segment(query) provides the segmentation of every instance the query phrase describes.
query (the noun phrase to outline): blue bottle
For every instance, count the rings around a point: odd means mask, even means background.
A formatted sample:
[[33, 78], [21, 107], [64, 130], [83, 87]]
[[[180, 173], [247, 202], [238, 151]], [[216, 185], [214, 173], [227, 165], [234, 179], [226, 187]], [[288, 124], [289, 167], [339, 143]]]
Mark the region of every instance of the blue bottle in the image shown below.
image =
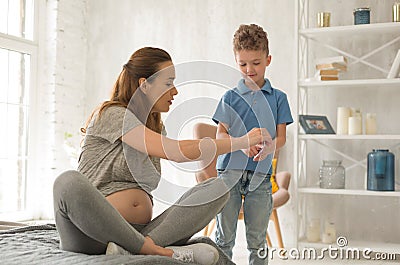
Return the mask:
[[367, 189], [377, 191], [394, 191], [395, 175], [394, 172], [394, 154], [387, 149], [375, 149], [368, 154], [367, 165], [368, 170], [367, 175]]

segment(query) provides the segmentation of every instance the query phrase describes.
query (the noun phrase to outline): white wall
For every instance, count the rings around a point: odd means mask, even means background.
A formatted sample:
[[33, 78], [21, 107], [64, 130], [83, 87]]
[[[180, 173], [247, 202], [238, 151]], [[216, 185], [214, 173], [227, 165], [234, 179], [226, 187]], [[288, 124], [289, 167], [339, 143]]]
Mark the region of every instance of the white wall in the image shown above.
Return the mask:
[[[190, 0], [141, 1], [137, 0], [47, 0], [46, 4], [47, 20], [45, 24], [46, 36], [42, 37], [47, 43], [42, 52], [40, 87], [39, 122], [42, 126], [50, 126], [52, 130], [40, 129], [37, 137], [41, 147], [37, 153], [44, 158], [38, 173], [43, 173], [43, 181], [54, 178], [61, 171], [71, 167], [67, 151], [62, 147], [65, 132], [73, 134], [72, 144], [78, 146], [80, 138], [77, 132], [93, 108], [107, 98], [114, 82], [123, 65], [134, 51], [144, 46], [156, 46], [166, 49], [172, 56], [176, 64], [196, 60], [209, 60], [235, 66], [232, 51], [232, 35], [241, 23], [258, 23], [268, 32], [273, 60], [267, 74], [274, 86], [287, 92], [294, 118], [296, 114], [295, 96], [296, 84], [295, 1], [285, 0], [280, 1], [264, 0], [243, 1], [239, 0], [200, 1]], [[379, 13], [376, 1], [340, 1], [332, 11], [331, 26], [352, 24], [352, 8], [367, 5], [373, 7], [371, 22], [388, 21], [388, 14], [383, 10], [389, 10], [393, 0], [379, 1]], [[289, 246], [295, 242], [295, 224], [297, 216], [295, 205], [296, 198], [292, 197], [288, 204], [279, 210], [280, 219], [285, 243]], [[190, 98], [198, 96], [208, 96], [218, 99], [224, 90], [217, 87], [208, 86], [196, 91], [181, 90], [174, 103], [176, 105]], [[288, 129], [287, 143], [281, 154], [279, 168], [293, 172], [293, 124]], [[335, 106], [332, 102], [342, 97], [334, 93], [329, 99], [321, 101], [321, 106], [335, 125]], [[396, 91], [390, 90], [386, 95], [374, 97], [381, 102], [391, 99], [384, 109], [390, 110], [395, 104], [397, 98], [389, 96]], [[37, 194], [46, 190], [43, 194], [46, 201], [51, 201], [51, 186], [41, 186], [39, 181]], [[323, 0], [310, 12], [326, 11], [324, 4], [332, 1]], [[184, 172], [178, 176], [189, 180], [183, 184], [194, 183], [194, 177]], [[350, 212], [345, 220], [353, 220], [358, 211]], [[387, 221], [382, 226], [394, 227], [393, 221]], [[355, 205], [349, 209], [357, 209], [357, 202], [343, 202]], [[360, 104], [370, 106], [366, 97]], [[363, 198], [363, 204], [370, 205], [367, 197]], [[156, 213], [163, 209], [162, 205], [156, 207]], [[349, 94], [349, 102], [357, 95]], [[190, 137], [190, 133], [186, 131], [182, 137]], [[394, 54], [394, 50], [390, 50], [389, 58]], [[398, 130], [388, 126], [387, 130]], [[290, 192], [294, 195], [294, 184]], [[177, 170], [168, 170], [175, 174]], [[378, 105], [372, 105], [378, 110]], [[51, 208], [48, 202], [46, 207]]]
[[77, 150], [81, 137], [78, 129], [83, 125], [85, 117], [84, 112], [86, 93], [85, 85], [86, 55], [87, 50], [86, 39], [86, 1], [82, 0], [43, 0], [39, 2], [39, 37], [38, 81], [35, 93], [35, 117], [30, 126], [33, 131], [35, 148], [31, 155], [33, 159], [29, 166], [33, 170], [28, 172], [28, 207], [32, 210], [36, 218], [49, 218], [53, 215], [52, 196], [52, 184], [57, 175], [66, 170], [73, 168], [74, 156], [65, 144], [65, 134], [71, 134], [67, 141]]

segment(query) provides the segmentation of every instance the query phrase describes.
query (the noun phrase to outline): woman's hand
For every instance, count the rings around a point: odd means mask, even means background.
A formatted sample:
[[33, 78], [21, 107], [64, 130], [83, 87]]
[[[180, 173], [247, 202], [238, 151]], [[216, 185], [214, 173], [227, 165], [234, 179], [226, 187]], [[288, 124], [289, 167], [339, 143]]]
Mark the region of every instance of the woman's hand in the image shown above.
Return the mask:
[[254, 128], [242, 137], [246, 139], [251, 146], [245, 149], [241, 149], [243, 153], [250, 157], [254, 157], [253, 160], [256, 161], [260, 161], [266, 158], [268, 154], [272, 153], [275, 148], [275, 142], [265, 128]]
[[254, 128], [245, 135], [240, 138], [248, 142], [248, 147], [251, 147], [260, 144], [272, 144], [273, 141], [272, 138], [269, 133], [265, 128]]

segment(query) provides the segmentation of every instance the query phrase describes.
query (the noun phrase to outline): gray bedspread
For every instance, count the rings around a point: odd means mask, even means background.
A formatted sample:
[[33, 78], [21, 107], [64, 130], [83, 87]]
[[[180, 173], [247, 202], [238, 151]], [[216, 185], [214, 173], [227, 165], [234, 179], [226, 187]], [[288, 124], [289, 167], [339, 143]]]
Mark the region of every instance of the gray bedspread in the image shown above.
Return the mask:
[[[160, 256], [138, 255], [127, 256], [117, 255], [112, 256], [100, 255], [88, 255], [64, 251], [59, 249], [59, 237], [54, 225], [44, 225], [40, 226], [28, 226], [5, 231], [0, 231], [0, 263], [3, 264], [57, 264], [62, 265], [67, 264], [122, 264], [165, 265], [188, 264], [165, 257]], [[198, 237], [190, 240], [189, 243], [202, 242], [210, 244], [216, 247], [215, 243], [207, 237]], [[230, 264], [234, 264], [231, 260], [220, 251], [220, 258], [217, 265]]]

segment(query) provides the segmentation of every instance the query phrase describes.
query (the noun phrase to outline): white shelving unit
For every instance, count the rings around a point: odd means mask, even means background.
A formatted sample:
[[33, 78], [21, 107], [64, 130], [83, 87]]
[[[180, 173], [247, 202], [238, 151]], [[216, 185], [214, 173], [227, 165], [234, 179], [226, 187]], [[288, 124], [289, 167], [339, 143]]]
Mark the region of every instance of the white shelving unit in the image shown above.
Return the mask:
[[299, 34], [306, 37], [310, 38], [314, 38], [339, 37], [343, 36], [343, 34], [348, 34], [352, 35], [359, 34], [357, 35], [368, 34], [388, 34], [398, 31], [398, 24], [389, 22], [391, 23], [381, 23], [358, 25], [352, 25], [336, 27], [315, 28], [299, 29]]
[[[370, 96], [372, 101], [373, 95], [364, 94], [374, 88], [394, 90], [398, 88], [396, 95], [400, 99], [400, 78], [390, 79], [385, 78], [390, 69], [376, 62], [374, 58], [394, 46], [400, 48], [400, 23], [380, 23], [361, 25], [351, 25], [320, 28], [309, 28], [310, 21], [309, 10], [311, 0], [297, 0], [297, 27], [298, 31], [297, 40], [298, 61], [297, 104], [297, 114], [317, 114], [308, 112], [311, 103], [310, 92], [315, 91], [322, 93], [326, 91], [354, 91], [364, 96]], [[297, 242], [299, 247], [326, 247], [326, 244], [307, 242], [305, 237], [309, 211], [315, 206], [313, 200], [330, 200], [334, 201], [340, 198], [347, 200], [354, 199], [358, 200], [374, 198], [381, 200], [388, 200], [400, 210], [400, 191], [387, 192], [369, 191], [363, 187], [340, 189], [321, 189], [316, 183], [308, 180], [312, 177], [316, 179], [314, 167], [314, 175], [310, 174], [310, 160], [321, 160], [318, 154], [313, 155], [307, 152], [310, 144], [319, 146], [323, 153], [325, 149], [347, 161], [346, 172], [346, 178], [358, 178], [365, 182], [367, 167], [367, 152], [357, 157], [348, 153], [348, 145], [362, 145], [366, 143], [384, 142], [384, 146], [397, 149], [400, 145], [400, 131], [395, 133], [371, 135], [329, 135], [303, 134], [300, 124], [296, 122], [297, 129], [295, 133], [295, 150], [294, 154], [296, 195], [298, 203]], [[311, 47], [315, 47], [315, 43], [322, 50], [347, 57], [349, 61], [348, 69], [355, 69], [359, 66], [375, 70], [376, 74], [370, 78], [356, 78], [333, 81], [308, 81], [307, 78], [313, 76], [313, 69], [314, 65], [313, 58], [315, 54]], [[376, 251], [392, 253], [400, 253], [400, 238], [395, 242], [373, 241], [363, 241], [349, 233], [348, 238], [350, 247], [369, 247]], [[379, 44], [369, 48], [367, 52], [360, 54], [351, 52], [353, 47], [344, 47], [340, 45], [341, 40], [348, 41], [354, 38], [354, 42], [373, 37], [378, 38], [383, 36], [387, 38]], [[364, 172], [361, 176], [355, 176], [347, 175], [348, 170], [355, 168]], [[344, 204], [341, 211], [346, 211]], [[330, 1], [333, 5], [337, 1]]]
[[330, 139], [333, 140], [379, 140], [383, 139], [388, 140], [399, 140], [400, 142], [400, 135], [306, 135], [302, 134], [304, 135], [298, 135], [298, 138], [302, 140], [319, 140], [317, 139], [326, 140]]
[[329, 87], [342, 88], [371, 87], [378, 85], [387, 87], [396, 86], [400, 86], [400, 78], [395, 78], [397, 79], [375, 79], [353, 80], [336, 80], [327, 82], [325, 81], [305, 81], [301, 80], [298, 82], [298, 86], [305, 89], [310, 88], [320, 88]]
[[298, 191], [299, 193], [308, 194], [316, 194], [337, 195], [348, 195], [365, 196], [369, 196], [388, 197], [400, 197], [400, 191], [386, 192], [381, 192], [365, 190], [340, 189], [322, 189], [318, 187], [308, 187], [306, 188], [299, 188]]

